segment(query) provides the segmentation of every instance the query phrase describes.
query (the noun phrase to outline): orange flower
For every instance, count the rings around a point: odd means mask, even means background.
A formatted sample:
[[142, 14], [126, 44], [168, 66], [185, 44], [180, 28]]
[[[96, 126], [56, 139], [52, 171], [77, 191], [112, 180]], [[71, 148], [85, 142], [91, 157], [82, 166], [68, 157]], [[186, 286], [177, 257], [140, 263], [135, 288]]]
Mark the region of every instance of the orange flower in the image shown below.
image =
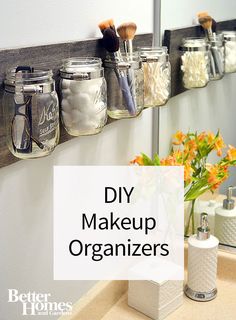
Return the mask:
[[136, 156], [136, 158], [134, 160], [130, 161], [130, 164], [136, 164], [142, 166], [144, 165], [143, 157], [141, 156]]
[[211, 186], [211, 190], [213, 191], [217, 189], [221, 183], [227, 179], [228, 177], [228, 168], [227, 166], [223, 166], [216, 164], [214, 165], [208, 164], [207, 163], [206, 168], [208, 172], [208, 178], [207, 180], [208, 182]]
[[221, 135], [220, 134], [215, 142], [214, 150], [215, 149], [217, 150], [217, 154], [218, 156], [222, 156], [222, 148], [226, 147], [225, 146], [225, 144]]
[[184, 145], [184, 151], [185, 155], [188, 155], [188, 160], [193, 160], [191, 159], [195, 158], [195, 153], [197, 149], [197, 145], [195, 141], [196, 140], [191, 140], [187, 141]]
[[182, 144], [186, 137], [185, 133], [184, 135], [183, 132], [179, 131], [177, 131], [175, 135], [173, 137], [173, 143], [174, 145], [178, 145]]
[[229, 145], [229, 150], [227, 152], [227, 157], [226, 157], [229, 161], [233, 161], [236, 160], [236, 148], [231, 145]]
[[204, 140], [205, 139], [207, 135], [206, 132], [204, 132], [200, 133], [197, 137], [197, 138], [200, 142]]
[[162, 166], [175, 166], [179, 165], [176, 158], [170, 155], [170, 156], [167, 157], [162, 159], [161, 160], [160, 162]]
[[212, 132], [208, 132], [207, 139], [208, 137], [208, 143], [210, 144], [214, 141], [215, 137], [215, 136]]
[[192, 176], [193, 170], [189, 162], [186, 162], [184, 166], [184, 180], [186, 183], [190, 183], [192, 179]]
[[172, 154], [167, 157], [162, 159], [161, 161], [161, 165], [168, 166], [177, 166], [182, 165], [183, 161], [183, 154], [180, 150], [176, 150], [172, 152]]

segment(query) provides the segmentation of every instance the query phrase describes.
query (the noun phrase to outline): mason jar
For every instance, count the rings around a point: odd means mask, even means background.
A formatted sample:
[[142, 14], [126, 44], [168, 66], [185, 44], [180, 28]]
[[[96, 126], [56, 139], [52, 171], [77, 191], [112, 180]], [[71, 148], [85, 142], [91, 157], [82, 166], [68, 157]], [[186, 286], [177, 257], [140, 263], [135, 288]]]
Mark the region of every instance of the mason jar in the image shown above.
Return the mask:
[[214, 35], [210, 41], [209, 40], [210, 49], [209, 53], [210, 65], [210, 80], [218, 80], [223, 78], [225, 71], [225, 54], [223, 36], [222, 34], [217, 34], [219, 35]]
[[224, 37], [225, 55], [225, 73], [229, 73], [236, 72], [236, 31], [222, 31], [223, 37]]
[[58, 143], [59, 139], [59, 107], [57, 94], [55, 90], [55, 83], [53, 79], [53, 75], [52, 70], [46, 70], [36, 69], [26, 66], [22, 66], [7, 71], [4, 83], [5, 90], [4, 94], [3, 103], [4, 119], [5, 125], [7, 146], [13, 155], [21, 159], [29, 159], [43, 157], [50, 154]]
[[139, 56], [134, 54], [131, 61], [123, 54], [120, 59], [116, 60], [108, 59], [104, 61], [105, 72], [105, 76], [107, 83], [108, 112], [109, 117], [116, 119], [129, 118], [135, 117], [139, 115], [143, 109], [144, 103], [144, 96], [143, 87], [144, 83], [143, 72]]
[[140, 57], [142, 61], [143, 70], [144, 74], [144, 106], [145, 108], [149, 107], [162, 106], [166, 104], [170, 97], [171, 91], [171, 66], [169, 60], [169, 56], [167, 52], [167, 47], [148, 47], [144, 48], [138, 48]]
[[61, 116], [62, 122], [67, 132], [73, 136], [92, 135], [100, 132], [106, 123], [107, 119], [107, 91], [106, 82], [104, 76], [104, 70], [102, 66], [102, 62], [100, 58], [88, 57], [86, 58], [80, 57], [70, 58], [63, 61], [63, 64], [60, 70], [60, 94]]
[[210, 69], [209, 60], [209, 47], [210, 47], [205, 38], [184, 38], [180, 49], [181, 51], [181, 66], [183, 82], [183, 86], [187, 89], [204, 87], [208, 84], [209, 80]]

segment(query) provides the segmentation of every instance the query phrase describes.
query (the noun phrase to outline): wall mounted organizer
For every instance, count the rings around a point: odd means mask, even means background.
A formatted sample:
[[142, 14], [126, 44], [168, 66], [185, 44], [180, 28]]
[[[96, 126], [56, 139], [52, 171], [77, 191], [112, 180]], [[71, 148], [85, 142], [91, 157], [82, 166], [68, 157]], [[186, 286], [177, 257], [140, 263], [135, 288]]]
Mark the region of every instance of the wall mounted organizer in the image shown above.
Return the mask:
[[[19, 65], [32, 65], [43, 68], [53, 69], [56, 80], [58, 79], [58, 70], [61, 65], [61, 60], [66, 58], [78, 56], [93, 56], [105, 58], [106, 53], [101, 44], [101, 39], [90, 39], [81, 41], [65, 43], [47, 45], [13, 49], [1, 50], [0, 53], [0, 124], [0, 168], [11, 164], [20, 160], [16, 158], [9, 152], [5, 142], [5, 131], [3, 121], [3, 110], [2, 106], [3, 90], [3, 82], [5, 71], [10, 68]], [[134, 51], [138, 47], [152, 46], [153, 34], [149, 33], [145, 34], [136, 35], [133, 43], [134, 47]], [[61, 124], [60, 140], [60, 144], [74, 138], [67, 134], [62, 125]], [[109, 119], [108, 124], [116, 120]]]
[[[181, 53], [179, 49], [183, 38], [190, 37], [201, 37], [205, 35], [205, 34], [201, 26], [194, 26], [190, 27], [176, 29], [166, 30], [164, 34], [163, 45], [168, 47], [169, 57], [170, 55], [171, 69], [171, 98], [187, 90], [183, 87], [182, 82], [182, 76], [180, 70], [180, 61]], [[225, 30], [236, 30], [236, 19], [231, 20], [223, 21], [217, 23], [217, 27], [216, 31], [219, 32]]]
[[[4, 74], [6, 70], [17, 65], [32, 65], [43, 68], [49, 68], [53, 70], [56, 80], [58, 79], [58, 71], [61, 64], [61, 60], [66, 58], [78, 56], [95, 56], [104, 59], [106, 54], [100, 39], [90, 39], [81, 41], [40, 46], [12, 49], [0, 50], [0, 168], [11, 164], [18, 161], [20, 161], [9, 152], [5, 142], [5, 131], [3, 123], [3, 110], [2, 105], [3, 89], [3, 84]], [[168, 47], [171, 65], [171, 98], [187, 90], [183, 87], [180, 69], [180, 58], [181, 54], [179, 48], [184, 37], [195, 37], [204, 36], [204, 32], [200, 26], [185, 27], [187, 28], [166, 30], [164, 36], [163, 45]], [[134, 40], [134, 51], [138, 47], [147, 47], [152, 45], [153, 35], [152, 33], [137, 35]], [[236, 30], [236, 19], [222, 21], [217, 23], [217, 32], [224, 30]], [[67, 134], [63, 126], [60, 126], [61, 130], [59, 144], [75, 138]], [[116, 120], [109, 119], [107, 124], [116, 121]]]

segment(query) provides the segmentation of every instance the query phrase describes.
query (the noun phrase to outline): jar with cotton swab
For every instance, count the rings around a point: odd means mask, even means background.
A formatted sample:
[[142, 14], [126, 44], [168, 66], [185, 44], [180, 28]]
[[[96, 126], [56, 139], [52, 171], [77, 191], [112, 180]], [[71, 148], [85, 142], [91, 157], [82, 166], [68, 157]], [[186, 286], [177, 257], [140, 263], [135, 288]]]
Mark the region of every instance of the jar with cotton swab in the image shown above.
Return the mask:
[[167, 47], [148, 47], [142, 48], [138, 48], [141, 60], [144, 73], [144, 106], [145, 108], [149, 107], [162, 106], [166, 104], [170, 97], [171, 93], [171, 66], [169, 60], [169, 56], [167, 52]]
[[181, 60], [181, 68], [183, 80], [183, 85], [186, 89], [197, 88], [205, 87], [208, 83], [210, 79], [209, 51], [210, 47], [205, 38], [184, 38], [182, 45], [180, 49], [182, 53]]

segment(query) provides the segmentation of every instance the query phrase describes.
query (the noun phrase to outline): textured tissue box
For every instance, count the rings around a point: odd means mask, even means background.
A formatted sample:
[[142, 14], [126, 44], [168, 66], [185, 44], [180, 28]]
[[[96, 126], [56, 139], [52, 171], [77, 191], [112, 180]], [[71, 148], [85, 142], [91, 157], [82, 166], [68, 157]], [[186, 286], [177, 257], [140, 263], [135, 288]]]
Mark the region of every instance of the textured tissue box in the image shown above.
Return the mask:
[[131, 280], [133, 281], [129, 281], [128, 298], [128, 304], [132, 307], [155, 320], [162, 320], [169, 314], [178, 308], [183, 302], [183, 281], [177, 280], [176, 281], [172, 280], [159, 282], [151, 281], [146, 281], [142, 280], [138, 281]]

